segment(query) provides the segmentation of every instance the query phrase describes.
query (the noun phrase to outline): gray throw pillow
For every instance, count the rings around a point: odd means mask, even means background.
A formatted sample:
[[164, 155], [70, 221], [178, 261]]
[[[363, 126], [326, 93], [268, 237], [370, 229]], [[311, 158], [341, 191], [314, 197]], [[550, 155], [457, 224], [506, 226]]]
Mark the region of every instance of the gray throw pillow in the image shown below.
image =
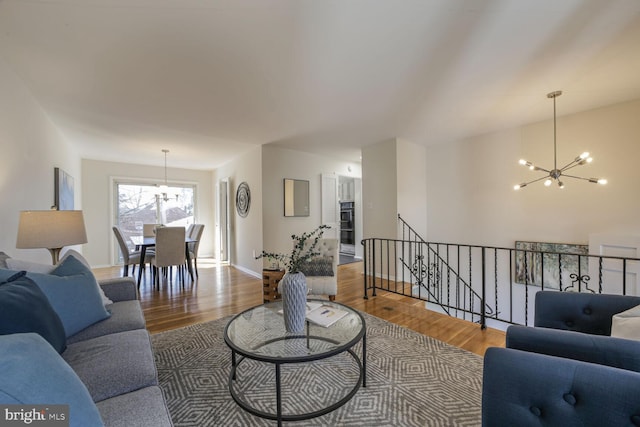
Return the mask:
[[18, 271], [25, 271], [33, 273], [50, 274], [52, 270], [56, 267], [51, 264], [45, 264], [24, 260], [14, 258], [10, 258], [6, 260], [7, 268]]
[[333, 257], [326, 256], [328, 257], [316, 257], [309, 260], [303, 263], [300, 267], [300, 271], [306, 276], [311, 277], [324, 276], [328, 277], [330, 276], [334, 276], [333, 265]]

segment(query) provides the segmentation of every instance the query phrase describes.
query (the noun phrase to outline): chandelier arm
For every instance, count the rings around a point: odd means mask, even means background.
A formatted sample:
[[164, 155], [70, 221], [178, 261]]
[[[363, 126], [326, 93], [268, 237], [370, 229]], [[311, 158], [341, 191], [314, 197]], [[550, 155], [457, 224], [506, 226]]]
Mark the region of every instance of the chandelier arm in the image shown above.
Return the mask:
[[534, 170], [535, 171], [543, 171], [549, 174], [551, 173], [551, 171], [541, 167], [536, 166]]
[[537, 179], [531, 180], [533, 181], [526, 182], [522, 184], [519, 184], [523, 187], [525, 186], [533, 183], [538, 182], [544, 179], [549, 178], [549, 175], [545, 175]]
[[575, 167], [583, 165], [583, 163], [579, 162], [574, 163], [576, 164], [569, 166], [571, 167], [566, 167], [562, 169], [561, 168], [561, 172], [563, 172], [567, 170], [569, 170]]
[[588, 178], [576, 176], [572, 175], [562, 174], [563, 177], [567, 177], [577, 179], [588, 181], [591, 181], [591, 178]]
[[574, 159], [575, 160], [573, 160], [561, 168], [560, 171], [564, 171], [572, 168], [581, 164], [581, 161], [578, 161]]

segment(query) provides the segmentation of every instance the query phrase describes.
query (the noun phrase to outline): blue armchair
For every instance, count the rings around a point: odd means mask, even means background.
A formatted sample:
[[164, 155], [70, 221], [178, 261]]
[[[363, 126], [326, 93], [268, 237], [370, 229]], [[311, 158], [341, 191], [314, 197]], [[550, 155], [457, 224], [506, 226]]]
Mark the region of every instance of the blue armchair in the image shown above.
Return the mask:
[[506, 348], [489, 348], [485, 354], [484, 367], [482, 423], [484, 427], [503, 426], [605, 426], [640, 425], [640, 342], [610, 337], [612, 316], [640, 304], [640, 297], [542, 291], [536, 294], [534, 327], [512, 326], [507, 330]]

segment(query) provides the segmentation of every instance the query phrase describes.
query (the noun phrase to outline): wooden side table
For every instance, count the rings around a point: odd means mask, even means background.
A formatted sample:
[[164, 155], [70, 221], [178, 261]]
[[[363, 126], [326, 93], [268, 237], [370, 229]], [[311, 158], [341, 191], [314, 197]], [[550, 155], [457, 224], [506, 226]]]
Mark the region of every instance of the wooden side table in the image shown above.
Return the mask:
[[273, 270], [263, 269], [262, 273], [263, 277], [263, 299], [264, 303], [280, 300], [281, 296], [277, 290], [278, 284], [284, 275], [284, 270]]

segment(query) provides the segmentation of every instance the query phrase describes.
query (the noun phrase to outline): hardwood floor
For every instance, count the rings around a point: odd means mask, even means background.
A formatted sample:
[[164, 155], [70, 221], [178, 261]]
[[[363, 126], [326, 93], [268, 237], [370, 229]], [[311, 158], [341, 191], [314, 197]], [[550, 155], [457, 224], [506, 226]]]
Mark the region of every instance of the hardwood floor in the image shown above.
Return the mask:
[[[182, 288], [175, 278], [172, 282], [162, 284], [160, 291], [154, 290], [147, 272], [140, 287], [140, 298], [149, 331], [155, 333], [217, 319], [240, 312], [263, 302], [262, 280], [255, 278], [236, 269], [208, 259], [198, 259], [199, 278], [193, 283], [188, 279]], [[339, 289], [336, 301], [370, 314], [475, 353], [481, 355], [491, 346], [504, 346], [505, 338], [504, 332], [488, 328], [483, 330], [476, 324], [426, 310], [423, 302], [394, 294], [379, 291], [376, 297], [363, 298], [362, 262], [340, 265], [338, 272]], [[118, 267], [93, 269], [97, 279], [121, 277], [122, 269]]]

